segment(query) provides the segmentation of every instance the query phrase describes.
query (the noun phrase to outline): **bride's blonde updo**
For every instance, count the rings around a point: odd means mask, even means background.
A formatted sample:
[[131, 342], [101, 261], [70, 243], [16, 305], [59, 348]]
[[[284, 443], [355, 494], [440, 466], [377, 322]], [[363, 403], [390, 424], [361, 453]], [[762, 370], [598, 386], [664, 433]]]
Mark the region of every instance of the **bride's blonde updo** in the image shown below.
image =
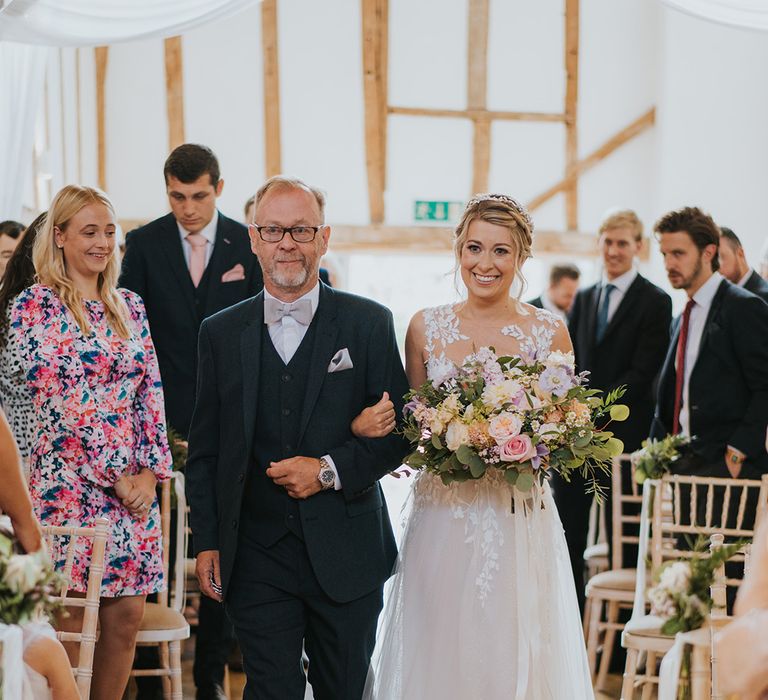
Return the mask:
[[516, 276], [521, 282], [518, 300], [525, 287], [525, 279], [522, 273], [522, 264], [532, 256], [532, 249], [534, 225], [529, 213], [525, 207], [512, 197], [502, 194], [485, 193], [474, 195], [467, 204], [455, 231], [454, 251], [457, 269], [460, 265], [462, 251], [468, 237], [468, 230], [472, 221], [478, 219], [509, 229], [511, 242], [517, 254]]

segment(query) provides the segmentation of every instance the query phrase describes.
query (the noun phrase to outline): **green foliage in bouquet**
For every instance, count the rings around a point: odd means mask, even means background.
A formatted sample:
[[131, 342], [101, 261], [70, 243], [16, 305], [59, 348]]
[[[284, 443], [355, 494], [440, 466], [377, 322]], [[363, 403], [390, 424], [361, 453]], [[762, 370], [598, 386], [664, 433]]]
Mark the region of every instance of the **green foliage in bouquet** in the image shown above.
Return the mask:
[[669, 434], [661, 440], [649, 439], [643, 441], [640, 449], [632, 454], [632, 460], [635, 467], [635, 479], [638, 484], [642, 484], [647, 479], [659, 479], [665, 474], [670, 472], [672, 466], [685, 452], [690, 443], [690, 438], [681, 434], [673, 435]]
[[679, 632], [686, 632], [700, 628], [704, 623], [711, 610], [713, 603], [710, 592], [715, 570], [745, 547], [746, 541], [742, 540], [723, 545], [707, 555], [707, 540], [701, 537], [694, 545], [692, 558], [667, 562], [656, 571], [653, 578], [655, 585], [648, 590], [648, 598], [651, 604], [651, 613], [665, 619], [661, 628], [662, 634], [673, 635]]
[[54, 597], [61, 589], [62, 577], [53, 571], [47, 551], [43, 547], [37, 552], [26, 554], [20, 552], [11, 533], [5, 530], [0, 530], [0, 622], [7, 624], [22, 624], [48, 619], [61, 605]]
[[554, 470], [568, 480], [574, 471], [579, 471], [588, 483], [588, 491], [602, 495], [596, 476], [597, 470], [609, 471], [610, 460], [623, 452], [623, 443], [606, 429], [610, 422], [626, 420], [630, 409], [616, 402], [626, 391], [622, 386], [601, 397], [601, 391], [587, 388], [585, 375], [575, 375], [572, 355], [555, 352], [543, 360], [524, 365], [520, 358], [497, 357], [493, 348], [481, 348], [460, 367], [451, 365], [442, 379], [424, 383], [406, 396], [404, 434], [413, 446], [404, 461], [409, 467], [437, 473], [445, 484], [482, 478], [489, 469], [500, 469], [508, 483], [526, 493], [546, 477], [547, 470]]

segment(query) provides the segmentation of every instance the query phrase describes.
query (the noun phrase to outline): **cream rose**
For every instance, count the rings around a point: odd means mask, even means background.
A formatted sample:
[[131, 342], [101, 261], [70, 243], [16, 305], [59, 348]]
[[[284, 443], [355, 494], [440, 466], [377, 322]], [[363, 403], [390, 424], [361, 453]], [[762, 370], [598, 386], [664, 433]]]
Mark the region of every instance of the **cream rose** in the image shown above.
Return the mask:
[[522, 421], [518, 416], [510, 412], [505, 411], [497, 415], [490, 419], [488, 432], [496, 441], [500, 445], [519, 434], [522, 427]]
[[448, 425], [445, 437], [447, 448], [452, 451], [456, 451], [461, 445], [469, 443], [469, 429], [467, 425], [462, 422], [457, 420], [453, 420]]

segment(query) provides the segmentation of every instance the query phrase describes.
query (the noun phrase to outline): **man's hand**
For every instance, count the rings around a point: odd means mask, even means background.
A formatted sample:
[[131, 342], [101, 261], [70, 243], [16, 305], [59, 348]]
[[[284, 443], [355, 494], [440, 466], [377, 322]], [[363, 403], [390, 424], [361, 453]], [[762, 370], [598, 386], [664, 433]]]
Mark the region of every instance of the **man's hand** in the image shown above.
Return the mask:
[[725, 456], [725, 460], [726, 466], [732, 478], [738, 478], [741, 472], [743, 463], [746, 458], [746, 455], [738, 450], [728, 445]]
[[197, 554], [196, 561], [196, 574], [201, 592], [210, 598], [222, 603], [220, 565], [219, 550], [206, 550]]
[[387, 392], [384, 392], [380, 400], [372, 406], [366, 408], [352, 421], [351, 428], [353, 433], [356, 437], [369, 438], [379, 438], [384, 437], [394, 430], [396, 423], [394, 405]]
[[304, 499], [317, 493], [322, 489], [318, 476], [320, 469], [320, 459], [299, 456], [271, 463], [265, 473], [278, 485], [284, 487], [292, 498], [299, 499]]
[[36, 552], [42, 547], [42, 533], [40, 525], [34, 514], [31, 511], [28, 515], [22, 518], [11, 518], [14, 534], [23, 550], [28, 553]]

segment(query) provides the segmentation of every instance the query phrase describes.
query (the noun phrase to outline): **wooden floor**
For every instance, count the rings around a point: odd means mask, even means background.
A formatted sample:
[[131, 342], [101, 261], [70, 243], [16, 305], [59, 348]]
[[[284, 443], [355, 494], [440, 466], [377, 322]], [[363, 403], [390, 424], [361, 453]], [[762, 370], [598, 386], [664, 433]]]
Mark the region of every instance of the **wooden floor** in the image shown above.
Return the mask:
[[[192, 676], [192, 666], [194, 655], [194, 636], [185, 645], [183, 651], [183, 696], [185, 700], [195, 700], [195, 689]], [[596, 692], [596, 700], [616, 700], [620, 699], [621, 679], [620, 675], [608, 675], [606, 692]], [[243, 688], [245, 684], [245, 676], [241, 673], [230, 671], [229, 676], [231, 700], [239, 700], [242, 696]], [[131, 700], [135, 697], [135, 689], [130, 688], [127, 697]], [[311, 689], [304, 700], [312, 700]]]

